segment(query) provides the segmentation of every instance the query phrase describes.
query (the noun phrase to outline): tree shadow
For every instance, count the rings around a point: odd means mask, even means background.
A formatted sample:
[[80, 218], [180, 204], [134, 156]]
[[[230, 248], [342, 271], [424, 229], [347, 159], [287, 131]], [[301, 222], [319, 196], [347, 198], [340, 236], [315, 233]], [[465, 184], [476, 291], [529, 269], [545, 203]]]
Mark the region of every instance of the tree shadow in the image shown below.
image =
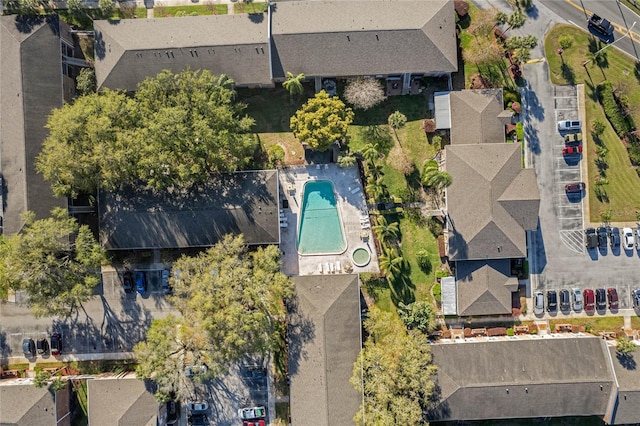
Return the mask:
[[7, 341], [6, 332], [2, 331], [1, 333], [0, 331], [0, 365], [2, 366], [6, 365], [8, 361], [8, 357], [11, 355], [12, 351]]
[[637, 364], [632, 354], [625, 354], [618, 352], [616, 352], [616, 357], [618, 361], [621, 365], [624, 368], [628, 370], [634, 370], [637, 368]]
[[415, 295], [416, 285], [409, 279], [411, 268], [409, 263], [405, 261], [401, 270], [398, 276], [388, 282], [392, 302], [397, 309], [401, 301], [405, 305], [415, 302]]
[[569, 84], [574, 85], [576, 82], [576, 76], [574, 71], [572, 67], [563, 61], [562, 65], [561, 66], [561, 72], [562, 76]]
[[315, 326], [310, 318], [300, 311], [298, 295], [296, 295], [287, 301], [288, 322], [287, 327], [287, 334], [285, 340], [287, 346], [288, 356], [288, 377], [297, 374], [301, 360], [307, 358], [307, 353], [305, 347], [306, 343], [310, 342], [316, 338], [315, 330]]

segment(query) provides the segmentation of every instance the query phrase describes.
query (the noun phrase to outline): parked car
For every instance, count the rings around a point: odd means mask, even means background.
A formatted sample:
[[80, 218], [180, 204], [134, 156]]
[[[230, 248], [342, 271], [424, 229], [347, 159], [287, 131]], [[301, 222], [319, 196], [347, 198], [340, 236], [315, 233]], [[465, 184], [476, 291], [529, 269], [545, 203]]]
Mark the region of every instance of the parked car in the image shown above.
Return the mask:
[[623, 231], [622, 232], [623, 246], [625, 250], [633, 250], [634, 246], [634, 240], [633, 233], [631, 229], [631, 228], [626, 227], [621, 230]]
[[589, 228], [585, 230], [585, 240], [586, 238], [585, 244], [587, 249], [593, 249], [597, 247], [598, 245], [598, 237], [594, 228]]
[[614, 27], [607, 19], [603, 18], [596, 14], [592, 14], [588, 21], [588, 28], [595, 30], [597, 32], [603, 36], [608, 37], [612, 36], [614, 31]]
[[585, 189], [585, 185], [582, 181], [578, 183], [569, 183], [565, 185], [565, 189], [566, 193], [580, 193], [584, 191]]
[[189, 417], [188, 418], [188, 424], [194, 426], [204, 426], [208, 424], [206, 415], [204, 414], [196, 414]]
[[573, 131], [580, 130], [582, 125], [580, 120], [562, 120], [564, 121], [559, 121], [557, 124], [559, 132], [560, 131]]
[[557, 310], [557, 294], [555, 290], [551, 290], [547, 291], [547, 311], [550, 312], [556, 312]]
[[172, 293], [172, 289], [169, 284], [169, 270], [165, 269], [161, 271], [161, 277], [162, 287], [163, 293], [168, 295]]
[[595, 290], [596, 305], [596, 309], [599, 310], [605, 310], [607, 305], [607, 301], [605, 289], [603, 288], [599, 288]]
[[534, 296], [534, 314], [537, 315], [542, 315], [544, 312], [544, 296], [542, 291], [537, 291]]
[[600, 249], [606, 249], [607, 245], [607, 229], [604, 227], [599, 227], [597, 233], [598, 231], [598, 245]]
[[640, 289], [634, 289], [632, 293], [632, 301], [634, 309], [636, 309], [640, 308]]
[[27, 339], [23, 339], [22, 348], [23, 346], [23, 352], [25, 356], [25, 357], [29, 358], [31, 357], [35, 357], [36, 353], [36, 349], [34, 341], [30, 338], [25, 338]]
[[144, 294], [147, 290], [147, 284], [146, 275], [144, 271], [139, 271], [137, 272], [136, 273], [136, 291], [140, 294]]
[[46, 338], [42, 338], [37, 340], [36, 345], [37, 353], [42, 355], [43, 354], [47, 353], [49, 350], [49, 346], [48, 342]]
[[572, 290], [573, 302], [573, 307], [575, 311], [579, 311], [583, 309], [583, 296], [581, 290], [578, 288], [573, 288]]
[[570, 308], [570, 295], [569, 291], [565, 289], [561, 289], [560, 292], [560, 309], [564, 311], [569, 310]]
[[608, 233], [610, 245], [612, 249], [620, 246], [620, 229], [616, 227], [612, 227], [614, 228], [609, 228], [609, 235]]
[[203, 364], [198, 364], [200, 365], [189, 365], [185, 366], [185, 375], [188, 377], [192, 377], [196, 375], [202, 375], [206, 374], [208, 370], [207, 366]]
[[563, 147], [562, 152], [563, 155], [573, 155], [582, 154], [582, 145], [575, 145], [571, 146], [567, 146]]
[[639, 224], [636, 230], [636, 246], [639, 250], [640, 248], [640, 226]]
[[187, 404], [187, 407], [190, 413], [196, 414], [205, 412], [207, 411], [209, 407], [207, 402], [192, 402]]
[[590, 312], [594, 311], [595, 305], [595, 300], [594, 291], [590, 289], [585, 289], [583, 293], [584, 307], [585, 311]]
[[131, 293], [134, 291], [133, 280], [133, 273], [130, 271], [125, 271], [123, 275], [123, 286], [125, 293]]
[[180, 405], [179, 401], [170, 400], [166, 404], [167, 421], [166, 424], [168, 425], [172, 425], [177, 423], [180, 417]]
[[51, 354], [55, 356], [61, 355], [60, 354], [62, 350], [62, 338], [60, 334], [58, 333], [53, 333], [50, 337], [50, 342]]
[[265, 426], [265, 421], [261, 419], [257, 420], [253, 420], [249, 421], [250, 420], [244, 420], [243, 422], [243, 426]]
[[618, 298], [617, 290], [614, 288], [608, 288], [607, 291], [607, 295], [609, 307], [609, 309], [613, 310], [617, 310], [619, 305]]
[[266, 411], [265, 407], [261, 406], [259, 407], [243, 408], [238, 410], [238, 416], [243, 420], [257, 419], [266, 417]]

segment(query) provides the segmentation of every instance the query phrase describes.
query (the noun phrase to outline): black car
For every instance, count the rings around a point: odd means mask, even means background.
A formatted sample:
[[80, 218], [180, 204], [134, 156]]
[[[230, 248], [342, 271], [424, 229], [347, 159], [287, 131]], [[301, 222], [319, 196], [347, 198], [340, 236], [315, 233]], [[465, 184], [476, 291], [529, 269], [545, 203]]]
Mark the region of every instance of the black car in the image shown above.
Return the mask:
[[634, 309], [636, 309], [640, 308], [640, 289], [634, 289], [632, 293], [632, 302]]
[[608, 235], [611, 248], [618, 248], [620, 245], [620, 232], [619, 228], [615, 227], [608, 229]]
[[564, 289], [563, 289], [561, 290], [560, 291], [560, 309], [564, 311], [569, 310], [570, 310], [570, 294], [568, 290]]
[[125, 271], [123, 275], [123, 286], [126, 294], [127, 293], [131, 293], [134, 291], [133, 280], [133, 275], [131, 271]]
[[589, 228], [585, 230], [585, 237], [586, 239], [585, 244], [587, 249], [593, 249], [597, 247], [598, 245], [598, 235], [596, 234], [596, 230], [593, 228]]
[[557, 294], [555, 290], [551, 290], [547, 291], [547, 311], [550, 312], [556, 312], [557, 310]]
[[47, 338], [37, 339], [36, 346], [38, 354], [43, 354], [47, 353], [49, 349], [49, 345], [47, 339], [45, 339]]
[[25, 357], [29, 358], [31, 357], [35, 357], [36, 353], [36, 347], [34, 341], [30, 338], [25, 338], [27, 339], [23, 339], [23, 345], [22, 343], [23, 350]]
[[52, 355], [56, 356], [60, 355], [62, 348], [62, 339], [61, 335], [57, 333], [53, 333], [50, 337], [50, 341], [51, 353]]
[[196, 415], [191, 415], [188, 419], [188, 421], [189, 425], [198, 426], [204, 426], [208, 424], [206, 415], [204, 414], [194, 414]]
[[599, 227], [597, 231], [598, 233], [598, 245], [600, 249], [606, 249], [607, 245], [607, 229], [604, 227]]
[[599, 310], [605, 310], [607, 305], [607, 301], [605, 289], [603, 288], [599, 288], [595, 290], [596, 302], [596, 309]]
[[588, 21], [588, 27], [594, 30], [600, 34], [608, 38], [613, 35], [614, 29], [613, 25], [606, 19], [601, 17], [597, 14], [593, 14]]

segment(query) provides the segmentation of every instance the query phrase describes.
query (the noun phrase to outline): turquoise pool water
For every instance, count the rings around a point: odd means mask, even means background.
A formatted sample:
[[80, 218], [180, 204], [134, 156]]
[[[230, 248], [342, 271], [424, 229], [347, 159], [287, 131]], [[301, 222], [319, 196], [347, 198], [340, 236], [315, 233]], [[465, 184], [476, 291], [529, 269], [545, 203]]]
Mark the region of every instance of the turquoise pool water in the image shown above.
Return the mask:
[[334, 194], [333, 185], [330, 181], [312, 181], [305, 184], [298, 234], [298, 253], [303, 254], [323, 254], [342, 253], [346, 248], [346, 244], [342, 229], [340, 218]]

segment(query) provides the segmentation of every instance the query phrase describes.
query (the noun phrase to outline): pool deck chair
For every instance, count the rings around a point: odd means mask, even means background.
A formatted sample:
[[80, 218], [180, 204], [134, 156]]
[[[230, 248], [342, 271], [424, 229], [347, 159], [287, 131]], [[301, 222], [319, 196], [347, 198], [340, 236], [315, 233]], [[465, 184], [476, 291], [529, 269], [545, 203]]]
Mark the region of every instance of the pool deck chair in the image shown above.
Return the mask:
[[323, 272], [323, 268], [322, 263], [319, 263], [318, 266], [318, 271], [321, 275]]
[[326, 264], [325, 262], [324, 270], [325, 268], [326, 273], [330, 273], [329, 265], [328, 261]]
[[320, 170], [321, 169], [321, 165], [319, 164], [317, 164], [316, 167], [317, 170]]
[[341, 264], [339, 260], [336, 260], [335, 265], [335, 269], [337, 273], [340, 273], [341, 271]]
[[280, 228], [287, 228], [288, 226], [289, 225], [285, 222], [282, 222], [281, 220], [280, 224]]
[[369, 229], [370, 227], [370, 223], [366, 222], [361, 222], [361, 229]]
[[334, 273], [334, 265], [333, 263], [329, 263], [329, 267], [330, 273]]
[[329, 164], [325, 164], [324, 167], [325, 170], [328, 170], [329, 166]]
[[351, 189], [351, 194], [356, 194], [356, 193], [360, 192], [361, 188], [360, 190], [360, 187], [358, 187], [354, 188], [352, 191]]

